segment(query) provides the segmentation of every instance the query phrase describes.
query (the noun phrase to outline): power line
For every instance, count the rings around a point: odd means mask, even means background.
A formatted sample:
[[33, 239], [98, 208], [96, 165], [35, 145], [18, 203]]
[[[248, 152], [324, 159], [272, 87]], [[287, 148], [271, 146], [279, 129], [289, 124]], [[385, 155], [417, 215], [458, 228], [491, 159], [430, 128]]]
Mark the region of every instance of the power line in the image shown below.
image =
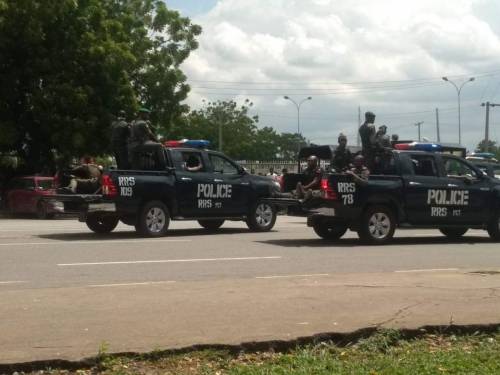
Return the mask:
[[[442, 76], [438, 77], [422, 78], [415, 79], [399, 80], [364, 81], [343, 82], [333, 81], [299, 81], [295, 80], [271, 81], [235, 81], [213, 80], [207, 80], [187, 79], [191, 82], [210, 83], [239, 84], [249, 84], [253, 85], [266, 84], [289, 84], [293, 85], [302, 84], [327, 84], [334, 83], [340, 85], [354, 85], [394, 83], [415, 82], [442, 80]], [[487, 72], [463, 74], [464, 75], [448, 75], [448, 77], [458, 79], [472, 75], [478, 78], [500, 74], [500, 69]]]

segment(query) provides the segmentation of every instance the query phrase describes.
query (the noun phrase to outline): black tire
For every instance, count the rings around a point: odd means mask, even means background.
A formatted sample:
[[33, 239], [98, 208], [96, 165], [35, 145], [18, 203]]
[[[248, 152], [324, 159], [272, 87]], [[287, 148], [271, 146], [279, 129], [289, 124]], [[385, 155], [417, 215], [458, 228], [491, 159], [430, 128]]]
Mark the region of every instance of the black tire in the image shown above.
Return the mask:
[[490, 222], [487, 227], [487, 231], [490, 237], [493, 241], [500, 241], [500, 212], [495, 215], [495, 216]]
[[319, 222], [314, 223], [313, 228], [316, 234], [323, 239], [327, 240], [331, 240], [331, 241], [340, 239], [346, 232], [348, 228], [346, 226], [338, 225], [334, 225], [319, 221]]
[[396, 226], [396, 220], [393, 212], [388, 206], [370, 206], [365, 211], [362, 216], [359, 230], [358, 231], [358, 236], [364, 243], [376, 245], [381, 245], [390, 241], [394, 234]]
[[468, 228], [439, 228], [440, 232], [447, 237], [447, 238], [456, 240], [457, 239], [461, 238], [468, 230]]
[[166, 235], [170, 221], [170, 214], [166, 205], [160, 201], [150, 201], [144, 205], [140, 211], [136, 226], [135, 227], [137, 232], [144, 236], [151, 237], [160, 237]]
[[103, 234], [112, 232], [116, 227], [119, 221], [118, 217], [93, 214], [86, 217], [86, 223], [89, 229], [96, 233]]
[[214, 231], [220, 228], [223, 224], [225, 220], [209, 220], [206, 219], [202, 220], [198, 220], [198, 223], [204, 228], [210, 231]]
[[251, 231], [258, 232], [263, 232], [270, 231], [274, 227], [276, 220], [277, 216], [276, 207], [273, 205], [266, 202], [257, 201], [250, 209], [246, 222], [248, 227]]
[[37, 218], [42, 220], [47, 219], [53, 219], [55, 215], [52, 213], [47, 212], [47, 207], [45, 202], [41, 201], [37, 203], [36, 214]]

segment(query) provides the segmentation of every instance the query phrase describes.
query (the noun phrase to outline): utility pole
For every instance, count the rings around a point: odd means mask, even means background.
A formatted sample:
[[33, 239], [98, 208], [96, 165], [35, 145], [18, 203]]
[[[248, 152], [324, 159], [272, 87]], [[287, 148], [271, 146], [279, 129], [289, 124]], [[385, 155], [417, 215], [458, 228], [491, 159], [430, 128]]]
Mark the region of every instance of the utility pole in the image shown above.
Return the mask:
[[418, 127], [418, 140], [420, 143], [421, 139], [421, 127], [424, 122], [422, 121], [419, 122], [414, 124], [414, 125]]
[[359, 148], [360, 144], [360, 139], [359, 128], [361, 125], [361, 108], [362, 107], [358, 106], [358, 127], [356, 131], [357, 137], [357, 142], [356, 144]]
[[490, 107], [500, 106], [500, 104], [496, 104], [488, 102], [484, 103], [482, 103], [481, 106], [486, 107], [486, 111], [485, 130], [485, 152], [489, 152], [489, 117]]
[[436, 110], [436, 123], [437, 139], [438, 144], [440, 141], [440, 136], [439, 119], [439, 111], [437, 107]]

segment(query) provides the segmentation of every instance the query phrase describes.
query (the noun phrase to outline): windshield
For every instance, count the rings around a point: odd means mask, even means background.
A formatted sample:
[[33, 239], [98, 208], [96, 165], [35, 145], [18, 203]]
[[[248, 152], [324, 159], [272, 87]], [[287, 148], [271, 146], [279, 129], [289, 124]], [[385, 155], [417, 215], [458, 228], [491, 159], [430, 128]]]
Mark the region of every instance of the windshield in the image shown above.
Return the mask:
[[48, 190], [53, 188], [53, 181], [50, 179], [46, 179], [48, 180], [38, 180], [37, 183], [39, 189], [44, 190]]

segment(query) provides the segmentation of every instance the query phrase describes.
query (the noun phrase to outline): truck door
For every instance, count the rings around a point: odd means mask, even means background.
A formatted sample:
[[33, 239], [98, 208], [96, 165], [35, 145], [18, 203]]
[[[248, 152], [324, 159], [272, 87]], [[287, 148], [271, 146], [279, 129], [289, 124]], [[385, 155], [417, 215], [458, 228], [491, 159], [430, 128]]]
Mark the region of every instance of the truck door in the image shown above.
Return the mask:
[[448, 198], [453, 205], [451, 214], [455, 222], [473, 224], [482, 223], [486, 221], [489, 214], [493, 196], [491, 190], [489, 181], [481, 176], [470, 164], [463, 160], [452, 156], [443, 156], [444, 173], [446, 174], [447, 185], [451, 191]]
[[238, 216], [246, 214], [249, 206], [250, 188], [250, 183], [245, 174], [241, 173], [241, 168], [236, 164], [221, 154], [209, 153], [208, 156], [213, 169], [213, 180], [216, 185], [218, 190], [220, 190], [224, 193], [214, 201], [223, 214], [231, 216]]
[[176, 180], [176, 188], [177, 202], [180, 216], [186, 217], [199, 217], [210, 216], [213, 211], [212, 201], [206, 198], [203, 194], [205, 192], [204, 187], [208, 184], [212, 184], [212, 174], [208, 170], [205, 162], [200, 151], [188, 150], [177, 150], [172, 153], [175, 170]]
[[431, 224], [448, 223], [451, 216], [451, 208], [440, 204], [436, 197], [440, 199], [448, 194], [449, 189], [447, 178], [440, 177], [435, 156], [423, 153], [407, 154], [401, 154], [401, 161], [404, 166], [402, 175], [405, 187], [404, 194], [404, 198], [408, 221], [412, 224], [418, 224], [422, 225]]

